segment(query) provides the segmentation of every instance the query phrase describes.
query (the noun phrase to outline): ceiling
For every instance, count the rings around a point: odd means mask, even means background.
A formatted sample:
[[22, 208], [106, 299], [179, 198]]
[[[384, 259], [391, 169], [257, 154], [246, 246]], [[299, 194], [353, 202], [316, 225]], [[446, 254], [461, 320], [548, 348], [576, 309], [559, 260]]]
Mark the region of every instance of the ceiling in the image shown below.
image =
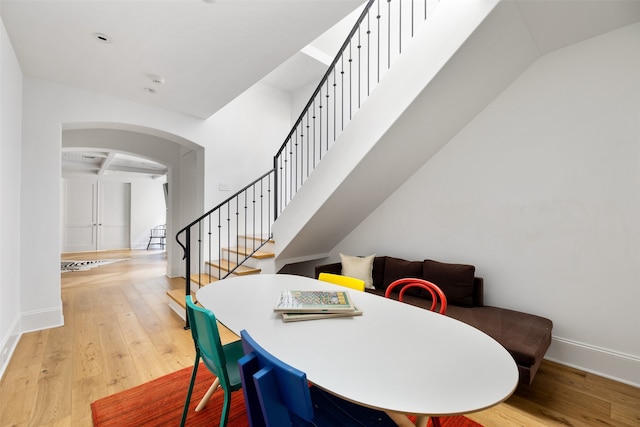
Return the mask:
[[62, 169], [65, 175], [78, 174], [87, 174], [101, 176], [108, 176], [129, 177], [133, 176], [154, 179], [162, 178], [167, 174], [168, 168], [162, 164], [138, 157], [116, 152], [102, 151], [86, 151], [64, 150], [62, 153]]
[[[362, 4], [364, 0], [140, 0], [115, 1], [94, 0], [0, 0], [0, 13], [19, 62], [25, 75], [206, 119], [258, 81], [291, 92], [319, 80], [326, 70], [326, 64], [300, 52], [307, 45]], [[166, 167], [157, 163], [116, 152], [96, 151], [63, 151], [62, 156], [63, 174], [115, 175], [154, 178], [166, 174]]]
[[295, 54], [359, 6], [364, 0], [131, 0], [124, 1], [95, 0], [0, 0], [0, 13], [23, 71], [26, 75], [163, 108], [206, 119]]

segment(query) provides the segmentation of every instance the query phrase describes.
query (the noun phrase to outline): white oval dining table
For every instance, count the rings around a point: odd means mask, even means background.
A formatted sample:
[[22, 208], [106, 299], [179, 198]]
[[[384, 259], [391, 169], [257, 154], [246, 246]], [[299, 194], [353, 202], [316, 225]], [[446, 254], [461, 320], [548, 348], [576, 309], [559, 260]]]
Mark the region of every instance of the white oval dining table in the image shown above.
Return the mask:
[[282, 274], [259, 274], [224, 279], [204, 287], [197, 292], [197, 299], [206, 308], [212, 311], [220, 322], [238, 335], [244, 328], [266, 350], [286, 363], [306, 373], [308, 380], [317, 386], [345, 399], [392, 413], [419, 415], [418, 425], [424, 425], [428, 416], [441, 416], [467, 414], [493, 406], [507, 399], [514, 391], [518, 382], [518, 370], [513, 358], [497, 341], [471, 326], [446, 316], [373, 294], [349, 290], [349, 296], [364, 313], [360, 316], [314, 320], [284, 323], [280, 314], [273, 311], [281, 290], [326, 290], [346, 288], [306, 277]]

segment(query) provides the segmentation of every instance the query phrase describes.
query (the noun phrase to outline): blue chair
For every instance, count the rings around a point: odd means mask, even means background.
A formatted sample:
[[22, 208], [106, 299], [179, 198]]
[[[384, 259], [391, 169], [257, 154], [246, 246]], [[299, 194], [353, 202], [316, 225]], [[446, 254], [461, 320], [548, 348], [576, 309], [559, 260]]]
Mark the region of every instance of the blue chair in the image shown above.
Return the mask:
[[305, 373], [290, 366], [276, 358], [261, 347], [244, 329], [241, 334], [245, 355], [238, 361], [249, 422], [252, 427], [310, 426], [327, 427], [377, 426], [384, 427], [398, 427], [383, 411], [364, 407], [344, 400], [313, 386], [309, 386]]
[[194, 304], [191, 296], [186, 296], [186, 302], [187, 314], [189, 321], [196, 352], [196, 356], [181, 421], [181, 427], [185, 425], [192, 393], [200, 359], [209, 370], [217, 377], [212, 388], [217, 388], [217, 382], [224, 392], [223, 410], [221, 415], [220, 426], [226, 426], [231, 402], [231, 393], [240, 389], [242, 385], [240, 377], [238, 361], [244, 355], [241, 341], [236, 341], [222, 346], [216, 319], [212, 312]]

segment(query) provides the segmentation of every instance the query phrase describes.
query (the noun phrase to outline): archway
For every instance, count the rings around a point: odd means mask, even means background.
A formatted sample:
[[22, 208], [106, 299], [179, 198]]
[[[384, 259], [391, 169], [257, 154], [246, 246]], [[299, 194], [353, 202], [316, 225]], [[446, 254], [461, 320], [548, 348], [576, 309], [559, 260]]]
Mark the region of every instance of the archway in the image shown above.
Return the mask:
[[103, 150], [113, 153], [121, 153], [140, 157], [166, 166], [167, 170], [166, 182], [168, 187], [166, 220], [167, 224], [167, 275], [174, 278], [183, 274], [182, 253], [173, 236], [186, 223], [202, 212], [204, 203], [204, 194], [196, 189], [202, 189], [204, 185], [204, 148], [186, 139], [157, 130], [123, 124], [103, 123], [83, 123], [63, 126], [61, 138], [61, 150]]

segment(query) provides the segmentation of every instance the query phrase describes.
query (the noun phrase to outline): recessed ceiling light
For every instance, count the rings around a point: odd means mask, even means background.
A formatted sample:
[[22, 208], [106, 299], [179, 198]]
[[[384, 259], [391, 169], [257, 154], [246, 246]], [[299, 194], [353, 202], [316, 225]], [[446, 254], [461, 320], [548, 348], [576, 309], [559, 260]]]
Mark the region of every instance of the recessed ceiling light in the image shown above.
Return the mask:
[[155, 75], [149, 75], [150, 80], [153, 84], [160, 85], [164, 84], [165, 83], [165, 79], [159, 76]]
[[112, 38], [105, 34], [101, 33], [94, 33], [93, 36], [95, 39], [103, 43], [110, 43], [112, 42]]

